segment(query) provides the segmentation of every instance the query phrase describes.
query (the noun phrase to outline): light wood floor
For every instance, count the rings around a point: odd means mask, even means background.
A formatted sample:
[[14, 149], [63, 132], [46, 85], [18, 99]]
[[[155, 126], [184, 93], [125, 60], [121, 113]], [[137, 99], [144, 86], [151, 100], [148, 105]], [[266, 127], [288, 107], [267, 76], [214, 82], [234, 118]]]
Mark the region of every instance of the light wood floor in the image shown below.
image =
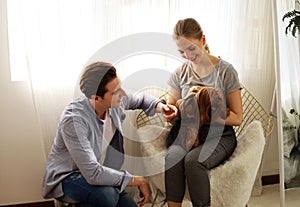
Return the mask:
[[[263, 192], [261, 196], [255, 197], [251, 197], [248, 203], [248, 207], [281, 207], [280, 204], [280, 195], [279, 184], [274, 184], [276, 185], [269, 185], [263, 186]], [[300, 188], [296, 188], [291, 190], [286, 190], [285, 196], [286, 198], [286, 202], [285, 207], [300, 207]], [[191, 207], [191, 203], [186, 201], [184, 201], [182, 207]], [[147, 204], [143, 207], [151, 207], [151, 204]], [[167, 207], [166, 203], [163, 207]], [[155, 205], [155, 207], [159, 206], [160, 205]]]
[[[251, 197], [249, 202], [248, 203], [248, 207], [280, 207], [280, 194], [279, 185], [277, 184], [275, 185], [271, 185], [263, 186], [263, 193], [261, 196], [257, 197]], [[299, 207], [300, 205], [300, 188], [294, 188], [296, 189], [287, 190], [286, 189], [285, 194], [286, 200], [285, 207]]]

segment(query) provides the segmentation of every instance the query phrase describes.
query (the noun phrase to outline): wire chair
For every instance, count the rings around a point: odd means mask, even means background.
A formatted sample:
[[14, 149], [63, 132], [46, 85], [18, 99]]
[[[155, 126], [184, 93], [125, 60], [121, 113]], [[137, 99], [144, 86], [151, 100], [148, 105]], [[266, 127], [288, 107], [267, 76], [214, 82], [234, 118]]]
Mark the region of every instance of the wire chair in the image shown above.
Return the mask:
[[239, 126], [234, 126], [234, 129], [238, 138], [241, 133], [242, 133], [244, 128], [253, 121], [256, 120], [260, 121], [262, 125], [264, 132], [265, 138], [267, 138], [272, 132], [274, 127], [274, 123], [272, 118], [270, 114], [268, 113], [267, 112], [255, 97], [255, 96], [251, 94], [247, 88], [243, 85], [241, 84], [242, 87], [241, 92], [243, 111], [243, 121], [241, 125]]
[[[274, 127], [274, 123], [272, 118], [270, 114], [266, 111], [256, 98], [249, 91], [242, 83], [241, 85], [241, 94], [243, 110], [243, 123], [239, 126], [233, 126], [236, 133], [237, 139], [243, 132], [243, 131], [252, 121], [257, 120], [261, 122], [264, 133], [266, 139], [272, 132]], [[142, 111], [137, 115], [136, 122], [138, 128], [149, 125], [155, 125], [165, 127], [171, 127], [171, 124], [165, 121], [163, 117], [160, 113], [157, 113], [153, 116], [148, 116]], [[156, 87], [151, 87], [141, 91], [145, 93], [153, 95], [157, 97], [165, 99], [168, 102], [170, 94], [164, 89]], [[151, 207], [154, 207], [156, 199], [159, 193], [162, 193], [158, 189]]]
[[[136, 120], [137, 128], [138, 128], [149, 125], [153, 125], [165, 127], [169, 127], [171, 126], [170, 123], [166, 122], [164, 118], [161, 113], [156, 113], [155, 115], [151, 116], [146, 115], [144, 111], [141, 110], [138, 114]], [[160, 98], [166, 100], [167, 103], [169, 99], [169, 94], [167, 90], [159, 87], [148, 87], [150, 88], [145, 88], [141, 90], [144, 93]]]

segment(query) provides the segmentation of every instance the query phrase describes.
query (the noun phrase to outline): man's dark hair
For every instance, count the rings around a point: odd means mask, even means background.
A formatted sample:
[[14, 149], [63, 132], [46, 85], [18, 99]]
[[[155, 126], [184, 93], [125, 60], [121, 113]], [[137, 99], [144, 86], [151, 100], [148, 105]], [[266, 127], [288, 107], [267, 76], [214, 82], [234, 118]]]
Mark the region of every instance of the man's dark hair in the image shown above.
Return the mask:
[[106, 87], [107, 83], [111, 81], [117, 77], [117, 75], [115, 67], [109, 63], [103, 62], [96, 62], [86, 66], [86, 67], [81, 76], [80, 81], [80, 89], [84, 95], [88, 98], [91, 98], [92, 95], [96, 95], [101, 97], [103, 98], [105, 93], [107, 92], [107, 88]]

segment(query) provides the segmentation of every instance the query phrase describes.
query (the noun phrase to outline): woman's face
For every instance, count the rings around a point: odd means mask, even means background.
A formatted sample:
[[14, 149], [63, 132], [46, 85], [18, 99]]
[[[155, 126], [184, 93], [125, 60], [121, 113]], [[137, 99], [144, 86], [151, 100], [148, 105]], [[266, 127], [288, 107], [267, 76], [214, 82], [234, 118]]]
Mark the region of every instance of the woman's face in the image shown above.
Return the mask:
[[192, 38], [181, 36], [179, 38], [175, 40], [178, 50], [182, 57], [194, 63], [196, 63], [200, 61], [202, 59], [203, 55], [206, 55], [206, 51], [205, 51], [203, 38], [199, 39]]

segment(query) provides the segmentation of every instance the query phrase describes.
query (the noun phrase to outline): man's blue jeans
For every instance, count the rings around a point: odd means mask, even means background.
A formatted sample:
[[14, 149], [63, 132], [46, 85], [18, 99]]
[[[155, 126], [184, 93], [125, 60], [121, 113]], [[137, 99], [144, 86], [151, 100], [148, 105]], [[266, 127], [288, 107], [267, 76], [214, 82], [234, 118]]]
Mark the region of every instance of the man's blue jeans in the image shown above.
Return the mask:
[[88, 184], [84, 177], [78, 172], [72, 174], [62, 181], [63, 190], [65, 195], [57, 199], [64, 202], [77, 203], [75, 207], [137, 207], [137, 205], [127, 193], [123, 191], [123, 192], [119, 193], [115, 187], [109, 186], [97, 186]]

